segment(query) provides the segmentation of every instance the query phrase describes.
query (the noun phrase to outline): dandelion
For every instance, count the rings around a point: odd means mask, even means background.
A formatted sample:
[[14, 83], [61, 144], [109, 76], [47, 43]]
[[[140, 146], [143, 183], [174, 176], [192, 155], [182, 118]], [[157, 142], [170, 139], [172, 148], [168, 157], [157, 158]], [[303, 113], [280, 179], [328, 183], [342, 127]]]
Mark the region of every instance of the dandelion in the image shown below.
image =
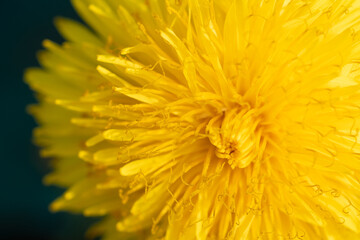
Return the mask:
[[45, 50], [39, 53], [40, 68], [27, 70], [25, 79], [37, 93], [39, 104], [28, 108], [41, 125], [34, 132], [35, 142], [42, 147], [42, 156], [53, 158], [53, 172], [45, 177], [45, 183], [66, 187], [67, 191], [50, 206], [53, 211], [63, 210], [82, 213], [86, 216], [103, 216], [103, 220], [88, 231], [90, 237], [101, 235], [105, 239], [215, 239], [360, 239], [360, 233], [360, 35], [360, 1], [240, 0], [72, 0], [73, 5], [89, 27], [84, 26], [71, 20], [59, 18], [54, 22], [66, 41], [62, 46], [48, 40], [44, 41]]

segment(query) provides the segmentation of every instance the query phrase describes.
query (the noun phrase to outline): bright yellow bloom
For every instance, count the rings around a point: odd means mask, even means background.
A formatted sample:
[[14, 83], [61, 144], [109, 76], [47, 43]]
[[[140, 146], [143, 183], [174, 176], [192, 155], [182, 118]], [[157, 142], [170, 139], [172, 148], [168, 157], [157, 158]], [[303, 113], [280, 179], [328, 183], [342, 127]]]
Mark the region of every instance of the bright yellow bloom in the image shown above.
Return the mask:
[[87, 216], [104, 216], [104, 220], [89, 231], [90, 235], [103, 235], [105, 239], [124, 239], [131, 236], [140, 239], [192, 240], [252, 239], [360, 239], [360, 1], [298, 0], [73, 0], [73, 5], [91, 29], [67, 19], [56, 19], [56, 26], [67, 41], [61, 46], [47, 40], [43, 42], [46, 50], [38, 54], [42, 69], [29, 69], [25, 79], [38, 94], [40, 103], [29, 109], [41, 124], [34, 132], [36, 142], [43, 147], [42, 155], [54, 158], [54, 171], [45, 178], [45, 183], [68, 187], [66, 193], [52, 204], [51, 209], [80, 212]]

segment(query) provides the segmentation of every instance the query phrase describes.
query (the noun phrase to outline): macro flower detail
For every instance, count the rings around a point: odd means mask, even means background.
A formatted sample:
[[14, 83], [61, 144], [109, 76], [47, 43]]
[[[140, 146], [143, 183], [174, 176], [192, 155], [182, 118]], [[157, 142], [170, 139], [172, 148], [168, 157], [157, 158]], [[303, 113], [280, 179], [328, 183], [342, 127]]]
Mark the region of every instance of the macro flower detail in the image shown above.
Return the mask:
[[52, 203], [51, 210], [76, 212], [89, 216], [103, 216], [103, 220], [88, 230], [89, 237], [101, 236], [105, 239], [215, 239], [360, 239], [360, 146], [359, 142], [360, 114], [360, 1], [344, 0], [339, 1], [221, 0], [72, 0], [73, 5], [88, 27], [68, 19], [56, 18], [55, 25], [66, 41], [61, 46], [46, 39], [38, 58], [42, 67], [26, 70], [25, 79], [38, 95], [39, 103], [28, 108], [40, 124], [34, 131], [35, 142], [42, 147], [41, 155], [52, 158], [53, 172], [45, 177], [44, 182], [67, 188], [64, 194]]

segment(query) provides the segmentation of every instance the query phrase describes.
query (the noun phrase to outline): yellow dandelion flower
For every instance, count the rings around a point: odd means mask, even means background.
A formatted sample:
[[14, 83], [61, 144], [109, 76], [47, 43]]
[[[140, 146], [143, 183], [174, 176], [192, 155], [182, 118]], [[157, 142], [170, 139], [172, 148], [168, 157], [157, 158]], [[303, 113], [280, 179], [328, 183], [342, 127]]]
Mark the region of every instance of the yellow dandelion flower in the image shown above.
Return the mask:
[[67, 191], [50, 206], [53, 211], [65, 210], [82, 213], [86, 216], [104, 216], [104, 220], [89, 230], [89, 236], [101, 235], [106, 239], [124, 239], [128, 237], [142, 239], [201, 239], [360, 239], [360, 11], [360, 1], [297, 0], [72, 0], [73, 5], [90, 28], [70, 20], [59, 18], [54, 22], [66, 41], [62, 46], [48, 40], [44, 41], [45, 50], [39, 53], [40, 69], [28, 69], [25, 79], [37, 93], [40, 103], [29, 109], [41, 125], [34, 131], [36, 143], [43, 147], [41, 155], [53, 158], [54, 171], [44, 178], [46, 183], [67, 187]]

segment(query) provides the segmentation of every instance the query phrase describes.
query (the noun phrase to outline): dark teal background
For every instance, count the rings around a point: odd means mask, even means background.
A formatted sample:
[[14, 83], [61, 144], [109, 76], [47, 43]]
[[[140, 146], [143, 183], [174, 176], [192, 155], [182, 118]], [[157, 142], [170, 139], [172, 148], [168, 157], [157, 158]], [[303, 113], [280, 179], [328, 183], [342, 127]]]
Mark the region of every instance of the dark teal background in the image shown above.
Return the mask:
[[38, 66], [36, 59], [36, 52], [42, 48], [41, 43], [43, 39], [47, 38], [59, 43], [62, 42], [62, 37], [56, 32], [53, 22], [54, 16], [62, 16], [79, 19], [73, 9], [69, 0], [28, 0], [6, 1], [2, 0], [0, 4], [0, 38], [1, 42], [0, 49], [0, 76], [1, 80], [0, 109], [1, 114], [0, 171], [0, 239], [13, 239], [62, 240], [83, 239], [83, 235], [91, 220], [85, 219], [81, 216], [76, 216], [65, 213], [59, 213], [53, 214], [48, 211], [48, 204], [61, 194], [62, 190], [55, 187], [44, 187], [41, 181], [42, 177], [48, 170], [46, 164], [48, 160], [40, 159], [38, 155], [38, 149], [31, 142], [31, 132], [36, 125], [33, 119], [25, 111], [27, 105], [35, 102], [34, 95], [23, 80], [23, 72], [27, 67]]

